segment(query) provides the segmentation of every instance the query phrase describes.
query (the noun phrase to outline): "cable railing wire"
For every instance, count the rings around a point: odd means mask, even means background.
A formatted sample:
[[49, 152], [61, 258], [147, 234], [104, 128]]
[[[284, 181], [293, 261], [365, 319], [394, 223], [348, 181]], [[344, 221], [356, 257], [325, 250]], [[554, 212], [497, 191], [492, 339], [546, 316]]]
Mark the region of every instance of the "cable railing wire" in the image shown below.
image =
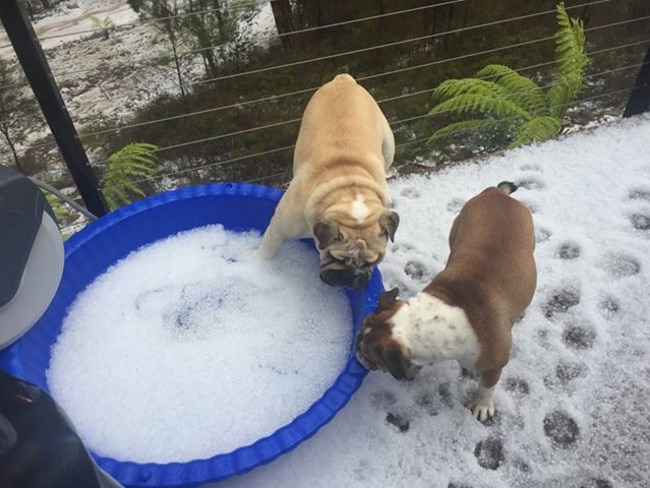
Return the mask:
[[[195, 171], [198, 171], [212, 168], [216, 166], [223, 166], [235, 162], [239, 162], [246, 159], [251, 159], [278, 152], [293, 149], [296, 145], [287, 146], [227, 160], [202, 166], [182, 170], [133, 181], [132, 183], [137, 184]], [[621, 93], [639, 87], [636, 85], [609, 91], [598, 95], [581, 99], [580, 102], [590, 101], [612, 95], [616, 93]], [[256, 182], [281, 176], [291, 176], [291, 170], [271, 175], [267, 175], [244, 181], [250, 183]], [[396, 144], [396, 150], [418, 143], [426, 142], [431, 136], [420, 138], [414, 140]], [[459, 134], [470, 132], [471, 129], [463, 129], [456, 132]], [[407, 164], [415, 164], [409, 161]]]
[[291, 173], [290, 171], [285, 171], [283, 172], [274, 174], [255, 178], [253, 179], [246, 180], [245, 183], [258, 183], [262, 181], [283, 176], [288, 177], [292, 174]]
[[[249, 105], [316, 91], [319, 87], [311, 87], [313, 88], [304, 89], [277, 95], [273, 95], [254, 100], [241, 102], [219, 107], [159, 119], [135, 124], [128, 124], [112, 128], [95, 131], [84, 134], [84, 136], [90, 136], [112, 132], [137, 127], [190, 117], [196, 115], [202, 115], [227, 109], [243, 107]], [[418, 69], [460, 60], [470, 57], [483, 55], [500, 51], [512, 49], [533, 43], [546, 41], [554, 39], [555, 35], [531, 41], [527, 41], [502, 47], [470, 54], [439, 60], [410, 67], [402, 68], [396, 70], [386, 71], [376, 74], [358, 77], [356, 81], [364, 81], [410, 70]], [[622, 49], [650, 41], [648, 40], [643, 40], [621, 46], [613, 49]], [[549, 64], [557, 63], [556, 60], [523, 68], [519, 70], [531, 69]], [[600, 54], [601, 50], [593, 53], [587, 53], [588, 56], [594, 54]]]
[[[285, 33], [279, 34], [279, 36], [287, 36], [310, 32], [353, 24], [407, 13], [411, 13], [428, 9], [441, 7], [465, 2], [468, 0], [449, 0], [449, 1], [437, 4], [418, 7], [368, 16], [352, 20], [333, 23], [315, 27], [301, 29]], [[206, 9], [194, 12], [184, 12], [173, 15], [148, 19], [139, 19], [139, 24], [155, 23], [159, 23], [190, 16], [201, 15], [219, 12], [224, 12], [222, 8]], [[40, 41], [90, 34], [95, 34], [99, 31], [95, 28], [66, 34], [59, 34], [38, 37], [39, 42]], [[267, 1], [263, 0], [258, 2], [252, 2], [245, 4], [234, 4], [228, 7], [229, 10], [237, 10], [249, 7], [266, 5]], [[578, 8], [610, 2], [613, 0], [596, 0], [594, 1], [565, 7], [567, 11]], [[0, 45], [0, 49], [9, 48], [11, 44]], [[110, 29], [116, 29], [124, 26], [111, 26]]]
[[[177, 15], [174, 15], [149, 19], [140, 19], [139, 24], [157, 23], [184, 17], [223, 11], [223, 9], [206, 9], [201, 11], [191, 12], [184, 12]], [[97, 28], [79, 31], [71, 33], [42, 36], [38, 37], [39, 42], [55, 39], [90, 34], [96, 34], [99, 32]], [[228, 8], [236, 10], [252, 6], [259, 6], [264, 5], [267, 1], [262, 1], [258, 2], [252, 2], [248, 4], [235, 4]], [[0, 49], [11, 47], [11, 44], [6, 44], [4, 45], [0, 45]], [[114, 30], [124, 26], [112, 26], [108, 29]]]
[[[128, 124], [112, 128], [80, 134], [82, 138], [139, 127], [164, 122], [215, 112], [228, 109], [237, 108], [250, 105], [308, 93], [317, 91], [318, 87], [312, 87], [307, 89], [299, 90], [248, 101], [240, 102], [232, 104], [190, 113], [173, 116], [150, 121], [133, 124]], [[605, 53], [638, 45], [650, 42], [650, 39], [639, 40], [634, 42], [590, 52], [585, 54], [591, 57]], [[379, 105], [380, 104], [433, 92], [435, 88], [428, 89], [388, 98], [378, 100]], [[533, 69], [557, 63], [557, 60], [540, 63], [516, 69], [517, 72]], [[49, 142], [29, 146], [29, 148], [35, 148], [43, 146], [51, 146], [55, 143]], [[382, 72], [382, 73], [366, 77], [358, 78], [360, 80], [382, 76], [390, 72]], [[625, 67], [625, 69], [642, 65], [642, 63]], [[588, 76], [595, 76], [600, 73], [596, 73]], [[191, 143], [184, 143], [185, 146]]]
[[[468, 0], [452, 0], [448, 2], [392, 12], [371, 16], [364, 17], [357, 19], [311, 28], [293, 31], [284, 35], [292, 35], [321, 29], [379, 19], [385, 17], [427, 9], [445, 6], [452, 4], [465, 2]], [[487, 26], [495, 25], [521, 19], [555, 12], [553, 9], [524, 16], [501, 20], [475, 26], [471, 26], [438, 33], [424, 37], [427, 38], [433, 38], [450, 34]], [[182, 58], [188, 55], [200, 53], [200, 52], [217, 48], [229, 43], [225, 42], [216, 45], [180, 53], [178, 57]], [[598, 0], [594, 2], [567, 7], [567, 10], [600, 3], [606, 3], [613, 0]], [[93, 68], [70, 71], [62, 75], [65, 79], [70, 73], [77, 73], [86, 71]], [[211, 80], [204, 80], [191, 83], [204, 83], [225, 78], [218, 77]], [[151, 60], [164, 59], [170, 55], [155, 57]], [[129, 66], [126, 62], [121, 66]], [[286, 67], [286, 65], [280, 65], [279, 68]], [[119, 64], [112, 67], [119, 67]], [[408, 40], [403, 42], [410, 42]]]
[[[445, 6], [457, 3], [463, 3], [469, 0], [452, 0], [443, 3], [385, 13], [342, 22], [335, 23], [317, 27], [302, 29], [283, 34], [278, 34], [279, 37], [289, 35], [304, 33], [326, 28], [363, 22], [370, 20], [375, 20], [396, 15]], [[204, 48], [186, 51], [178, 54], [179, 59], [191, 54], [196, 54], [206, 50], [214, 49], [229, 44], [229, 40], [228, 41]], [[76, 74], [93, 70], [94, 68], [84, 68], [68, 71], [62, 74], [57, 74], [57, 77], [67, 78], [70, 74]], [[142, 23], [149, 21], [179, 18], [190, 13], [174, 16], [157, 19], [146, 19], [139, 21]], [[120, 63], [106, 66], [106, 68], [133, 67], [128, 63]], [[165, 55], [149, 58], [149, 61], [154, 61], [164, 59], [171, 56], [167, 54]], [[203, 13], [215, 10], [213, 9], [197, 13]], [[260, 2], [259, 5], [265, 4], [267, 2]], [[611, 0], [601, 0], [604, 1], [613, 1]]]
[[[305, 63], [313, 62], [339, 56], [344, 56], [397, 45], [412, 42], [453, 34], [489, 26], [501, 24], [547, 14], [554, 13], [555, 9], [538, 12], [487, 23], [464, 27], [417, 38], [409, 39], [381, 45], [368, 47], [361, 50], [352, 51], [316, 58], [289, 63], [282, 65], [274, 66], [227, 75], [205, 80], [201, 80], [184, 84], [182, 86], [190, 86], [194, 84], [199, 84], [218, 81], [235, 77], [262, 72], [275, 69], [280, 69]], [[606, 3], [613, 0], [597, 0], [593, 2], [589, 2], [568, 7], [567, 10], [602, 3]], [[375, 16], [358, 19], [354, 21], [348, 21], [348, 23], [363, 21], [367, 19], [381, 16]], [[409, 11], [409, 9], [396, 12], [390, 12], [382, 15], [392, 15]], [[68, 76], [68, 72], [61, 75], [64, 78]], [[78, 73], [84, 70], [76, 70], [71, 73]], [[180, 54], [180, 57], [191, 52]], [[455, 3], [454, 1], [447, 2], [447, 4]], [[129, 66], [126, 62], [122, 66]], [[446, 4], [439, 4], [435, 6], [441, 6]], [[160, 56], [161, 59], [168, 56]], [[602, 27], [591, 28], [593, 29], [602, 28]], [[465, 0], [454, 0], [457, 1], [467, 1]]]
[[[191, 141], [184, 142], [168, 146], [162, 147], [156, 150], [157, 153], [203, 143], [210, 142], [229, 137], [235, 137], [241, 135], [264, 130], [294, 123], [300, 122], [301, 117], [287, 120], [233, 132], [218, 135]], [[635, 68], [644, 65], [644, 63], [635, 63], [635, 64], [585, 75], [586, 79], [594, 78], [621, 70]], [[428, 117], [426, 115], [421, 115], [405, 119], [391, 122], [392, 126], [404, 123], [408, 121], [412, 121]], [[412, 93], [404, 96], [413, 96], [422, 94], [428, 91], [434, 92], [435, 88], [417, 93]], [[541, 87], [547, 89], [554, 85], [550, 83]], [[99, 164], [105, 164], [107, 160], [99, 162]], [[441, 112], [440, 115], [444, 114], [446, 112]]]
[[[372, 20], [377, 20], [407, 13], [413, 13], [466, 2], [469, 0], [451, 0], [449, 1], [407, 9], [396, 11], [383, 13], [346, 21], [337, 22], [320, 26], [299, 29], [289, 32], [277, 34], [282, 37], [314, 32], [331, 28], [345, 26]], [[610, 0], [601, 0], [604, 1], [612, 1]]]
[[[276, 69], [299, 66], [313, 62], [332, 59], [339, 57], [370, 52], [374, 50], [397, 46], [420, 41], [432, 39], [452, 34], [456, 34], [473, 30], [540, 16], [554, 14], [558, 11], [552, 9], [523, 15], [475, 25], [458, 28], [415, 38], [407, 39], [370, 47], [308, 59], [280, 65], [252, 70], [244, 74], [257, 73], [261, 73]], [[244, 75], [240, 73], [229, 74], [208, 79], [191, 82], [186, 84], [187, 86], [216, 82], [222, 80], [235, 78]], [[568, 7], [567, 10], [603, 3], [607, 3], [613, 0], [597, 0]], [[202, 48], [203, 51], [210, 48]]]
[[[362, 81], [379, 78], [385, 76], [393, 74], [402, 73], [416, 69], [434, 66], [450, 62], [458, 61], [477, 56], [482, 56], [520, 47], [528, 46], [536, 43], [554, 40], [556, 36], [550, 36], [530, 41], [525, 41], [515, 44], [467, 54], [435, 61], [414, 66], [397, 69], [381, 73], [382, 74], [371, 75], [358, 78], [358, 80]], [[650, 15], [640, 18], [627, 21], [613, 23], [598, 27], [598, 29], [622, 25], [640, 20], [650, 19]]]
[[[277, 33], [280, 38], [308, 33], [321, 30], [365, 22], [371, 20], [377, 20], [388, 17], [430, 9], [466, 2], [469, 0], [451, 0], [446, 2], [390, 12], [363, 17], [347, 21], [343, 21], [314, 27], [299, 29], [284, 33]], [[184, 55], [189, 54], [194, 54], [220, 47], [229, 43], [227, 42], [185, 52]], [[608, 2], [613, 0], [599, 0], [599, 2]]]
[[[513, 17], [503, 20], [489, 22], [427, 35], [358, 49], [293, 62], [251, 70], [241, 73], [229, 74], [185, 84], [187, 86], [209, 83], [236, 78], [252, 74], [257, 74], [284, 68], [300, 66], [315, 62], [329, 60], [337, 58], [365, 53], [390, 47], [394, 47], [416, 42], [433, 39], [443, 36], [465, 32], [477, 29], [520, 20], [551, 14], [557, 12], [554, 10], [547, 10], [540, 12]], [[577, 5], [576, 7], [590, 5], [590, 3]], [[611, 0], [597, 0], [597, 2], [606, 2]]]
[[272, 101], [288, 97], [314, 92], [319, 88], [317, 86], [312, 88], [304, 89], [266, 97], [250, 101], [240, 102], [214, 108], [206, 109], [194, 112], [181, 114], [145, 122], [124, 125], [117, 127], [85, 133], [81, 137], [88, 137], [113, 132], [165, 122], [177, 120], [189, 117], [207, 114], [228, 109], [238, 108], [259, 103]]
[[[367, 47], [362, 50], [352, 51], [306, 60], [232, 74], [205, 80], [202, 80], [181, 84], [188, 87], [197, 84], [201, 84], [259, 73], [276, 69], [280, 69], [306, 63], [329, 59], [333, 57], [342, 56], [391, 46], [395, 43]], [[373, 75], [359, 79], [364, 80], [376, 78], [389, 74], [399, 73], [424, 67], [429, 67], [451, 61], [456, 61], [477, 55], [496, 52], [526, 45], [553, 40], [556, 36], [549, 36], [543, 38], [473, 54], [464, 55], [454, 58], [448, 58], [432, 62]], [[413, 42], [419, 40], [435, 37], [500, 23], [520, 19], [524, 17], [516, 17], [510, 19], [452, 30], [408, 40], [396, 41], [400, 43]], [[603, 29], [649, 19], [650, 15], [638, 18], [585, 29], [585, 32]], [[90, 68], [62, 73], [56, 76], [65, 79], [71, 74], [77, 74], [81, 72], [89, 71], [96, 68]], [[150, 59], [153, 60], [169, 58], [170, 54]], [[123, 63], [111, 67], [128, 67], [129, 63]], [[547, 11], [529, 15], [533, 16], [550, 13], [554, 11]], [[0, 88], [5, 88], [24, 84], [16, 83]], [[587, 3], [570, 7], [574, 8], [591, 4]], [[599, 2], [608, 2], [612, 0], [599, 0]], [[187, 53], [179, 55], [180, 58]]]
[[[554, 13], [555, 9], [543, 11], [477, 25], [464, 27], [417, 38], [409, 39], [353, 51], [342, 53], [290, 63], [273, 67], [260, 68], [259, 70], [251, 70], [247, 72], [229, 75], [225, 75], [211, 79], [192, 82], [183, 85], [188, 86], [216, 81], [244, 75], [308, 63], [340, 56], [344, 56], [392, 46], [434, 38], [446, 35], [459, 33], [471, 30], [534, 17]], [[349, 21], [340, 24], [359, 22], [372, 18], [379, 18], [383, 16], [394, 15], [418, 9], [407, 9], [402, 11], [394, 12]], [[568, 7], [567, 10], [609, 2], [613, 0], [598, 0]], [[434, 5], [441, 6], [467, 0], [455, 0], [442, 4]], [[96, 30], [84, 31], [73, 34], [78, 35], [82, 33], [96, 33]], [[61, 36], [40, 37], [40, 40], [45, 40]], [[180, 57], [193, 52], [193, 51], [180, 54]], [[72, 73], [78, 73], [85, 70], [76, 70]], [[173, 18], [173, 17], [157, 19], [162, 20]], [[322, 27], [329, 27], [335, 24], [330, 24]], [[59, 75], [65, 78], [68, 74]], [[209, 48], [204, 48], [195, 52], [198, 52]], [[204, 13], [211, 10], [207, 10], [199, 13]], [[292, 33], [298, 33], [301, 31], [295, 31]], [[248, 5], [255, 5], [255, 3]], [[125, 63], [124, 66], [129, 65]]]
[[[371, 20], [376, 20], [387, 17], [455, 4], [465, 2], [468, 0], [450, 0], [443, 3], [414, 8], [374, 15], [348, 21], [334, 23], [321, 26], [296, 30], [289, 33], [277, 34], [280, 36], [299, 34], [334, 27], [363, 22]], [[219, 12], [224, 12], [223, 8], [216, 8], [192, 12], [183, 12], [178, 14], [161, 17], [139, 19], [139, 24], [160, 23], [191, 16], [201, 15]], [[42, 41], [89, 34], [95, 34], [99, 31], [95, 28], [66, 34], [59, 34], [38, 37], [39, 42]], [[253, 2], [245, 4], [234, 4], [228, 7], [229, 10], [236, 10], [243, 9], [247, 7], [262, 6], [268, 3], [268, 0], [264, 0], [257, 2]], [[189, 51], [190, 53], [208, 49], [213, 49], [224, 44], [217, 45], [195, 51]], [[0, 49], [11, 47], [11, 44], [0, 45]], [[612, 1], [613, 0], [600, 0], [596, 3]], [[109, 29], [116, 29], [123, 26], [113, 26]]]
[[[300, 122], [302, 118], [296, 118], [294, 119], [269, 124], [262, 126], [254, 127], [224, 134], [209, 137], [191, 141], [183, 142], [158, 148], [153, 152], [160, 153], [174, 149], [178, 149], [196, 144], [200, 144], [230, 137], [233, 137], [244, 134], [281, 126]], [[98, 164], [104, 164], [108, 162], [108, 160], [99, 161]], [[134, 155], [143, 154], [135, 152]]]
[[[260, 152], [254, 154], [241, 156], [223, 161], [208, 164], [201, 166], [189, 168], [185, 168], [181, 170], [132, 181], [133, 185], [157, 180], [164, 178], [201, 170], [210, 169], [216, 167], [225, 166], [236, 162], [240, 162], [247, 159], [251, 159], [291, 149], [296, 145], [292, 145]], [[613, 95], [613, 94], [622, 93], [638, 87], [636, 84], [626, 87], [608, 91], [607, 92], [579, 99], [574, 103], [582, 103]], [[417, 141], [408, 141], [396, 145], [396, 149], [402, 148]], [[517, 117], [507, 117], [501, 120], [515, 119]], [[429, 140], [430, 136], [419, 140], [424, 141]], [[468, 130], [459, 130], [458, 133], [468, 132]], [[426, 115], [418, 117], [421, 118], [428, 117]], [[400, 122], [406, 122], [405, 120]]]

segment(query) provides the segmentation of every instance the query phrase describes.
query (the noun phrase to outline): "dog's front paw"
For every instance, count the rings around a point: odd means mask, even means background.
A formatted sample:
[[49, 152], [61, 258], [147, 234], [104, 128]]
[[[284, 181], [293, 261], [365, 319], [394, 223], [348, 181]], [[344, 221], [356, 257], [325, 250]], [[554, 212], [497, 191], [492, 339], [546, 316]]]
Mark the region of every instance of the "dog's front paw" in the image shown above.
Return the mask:
[[480, 384], [474, 396], [467, 405], [467, 406], [471, 411], [474, 417], [481, 422], [490, 418], [494, 415], [495, 411], [493, 400], [494, 387], [486, 388], [481, 385]]
[[492, 417], [495, 412], [495, 408], [493, 402], [489, 402], [488, 404], [484, 404], [476, 401], [474, 399], [466, 406], [471, 410], [473, 417], [482, 422]]
[[268, 259], [268, 256], [264, 253], [262, 248], [258, 248], [254, 250], [253, 250], [252, 254], [253, 258], [261, 260], [265, 260]]

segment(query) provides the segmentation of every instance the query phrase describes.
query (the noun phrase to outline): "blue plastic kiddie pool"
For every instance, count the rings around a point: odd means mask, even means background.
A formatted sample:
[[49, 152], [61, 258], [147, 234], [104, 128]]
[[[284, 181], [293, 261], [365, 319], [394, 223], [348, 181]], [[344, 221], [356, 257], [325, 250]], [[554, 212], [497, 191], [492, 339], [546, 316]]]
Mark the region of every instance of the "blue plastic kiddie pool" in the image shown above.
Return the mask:
[[[71, 237], [65, 244], [65, 266], [60, 286], [48, 310], [27, 334], [2, 353], [0, 366], [17, 376], [47, 390], [45, 373], [49, 366], [51, 347], [55, 342], [68, 308], [80, 292], [112, 265], [140, 247], [179, 232], [212, 224], [221, 224], [230, 231], [265, 230], [282, 195], [282, 190], [257, 185], [224, 183], [191, 187], [167, 192], [141, 200], [103, 217]], [[350, 352], [346, 365], [334, 382], [314, 404], [291, 422], [268, 436], [228, 453], [216, 453], [212, 458], [165, 464], [124, 462], [94, 455], [98, 464], [126, 487], [170, 487], [189, 486], [224, 479], [232, 475], [244, 473], [289, 451], [314, 434], [343, 408], [360, 385], [367, 371], [355, 358], [353, 341], [362, 318], [373, 311], [379, 294], [383, 289], [380, 273], [376, 269], [369, 284], [365, 289], [347, 291], [353, 318], [350, 333]]]

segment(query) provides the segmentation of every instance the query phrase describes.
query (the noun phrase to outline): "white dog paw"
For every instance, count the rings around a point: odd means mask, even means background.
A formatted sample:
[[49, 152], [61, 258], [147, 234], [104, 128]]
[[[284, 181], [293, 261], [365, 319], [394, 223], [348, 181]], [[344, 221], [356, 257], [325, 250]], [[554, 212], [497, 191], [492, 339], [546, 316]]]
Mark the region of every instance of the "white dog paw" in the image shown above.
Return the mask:
[[480, 402], [476, 399], [474, 399], [466, 406], [471, 410], [473, 417], [482, 422], [492, 417], [495, 412], [495, 408], [493, 402], [485, 403]]
[[488, 419], [494, 415], [495, 411], [493, 400], [494, 386], [488, 388], [484, 387], [481, 380], [481, 382], [475, 394], [468, 404], [467, 406], [471, 411], [474, 417], [481, 422]]

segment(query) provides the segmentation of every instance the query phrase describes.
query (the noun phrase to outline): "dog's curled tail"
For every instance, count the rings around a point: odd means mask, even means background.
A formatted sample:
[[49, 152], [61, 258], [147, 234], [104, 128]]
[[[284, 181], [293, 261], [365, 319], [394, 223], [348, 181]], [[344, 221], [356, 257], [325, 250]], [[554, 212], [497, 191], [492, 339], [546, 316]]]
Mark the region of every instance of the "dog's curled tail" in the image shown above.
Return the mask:
[[503, 192], [507, 195], [508, 195], [514, 192], [518, 189], [518, 186], [512, 182], [506, 181], [501, 181], [497, 186], [497, 188]]

